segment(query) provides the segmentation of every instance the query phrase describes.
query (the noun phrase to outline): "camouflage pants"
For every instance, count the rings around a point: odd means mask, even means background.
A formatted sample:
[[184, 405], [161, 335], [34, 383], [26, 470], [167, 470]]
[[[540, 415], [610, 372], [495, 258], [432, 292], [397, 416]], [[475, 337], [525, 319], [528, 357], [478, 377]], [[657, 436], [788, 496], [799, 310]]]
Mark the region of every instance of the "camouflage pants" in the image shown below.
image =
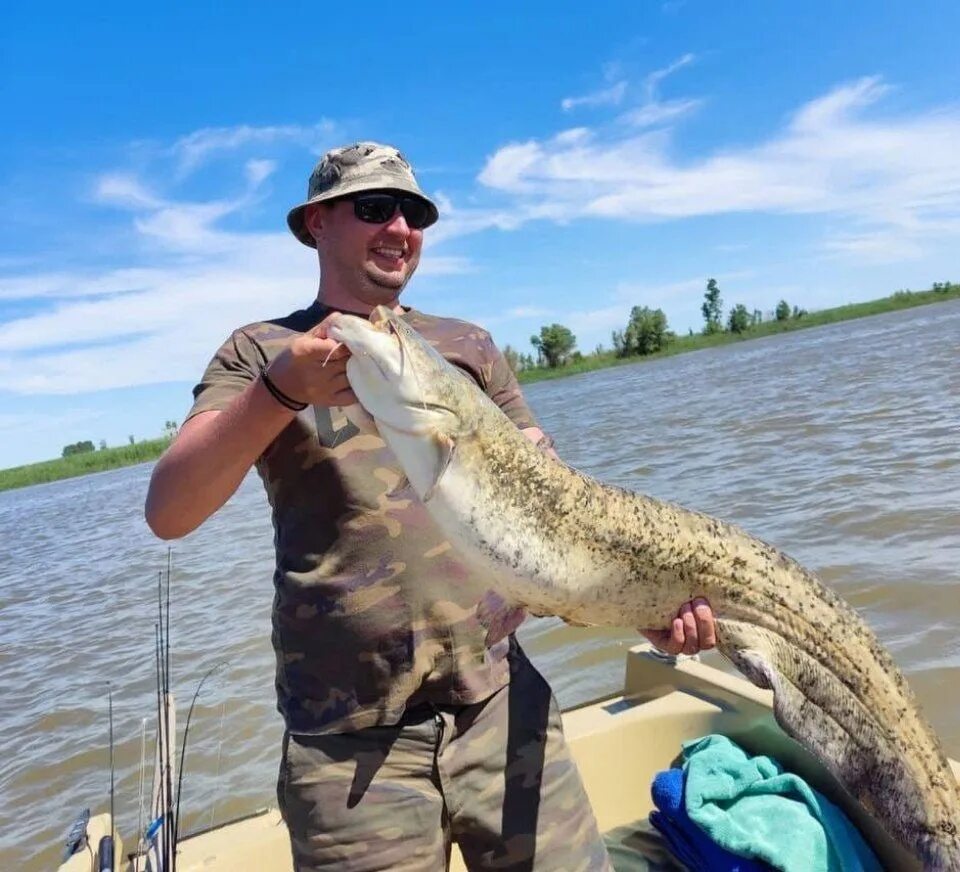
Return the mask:
[[469, 870], [511, 870], [515, 872], [601, 872], [612, 869], [580, 779], [562, 733], [559, 710], [549, 686], [519, 650], [511, 663], [511, 683], [481, 704], [427, 708], [408, 713], [400, 725], [325, 736], [285, 736], [278, 785], [279, 804], [290, 833], [296, 872], [324, 869], [363, 872], [378, 870], [429, 872], [448, 868], [451, 841], [457, 842]]

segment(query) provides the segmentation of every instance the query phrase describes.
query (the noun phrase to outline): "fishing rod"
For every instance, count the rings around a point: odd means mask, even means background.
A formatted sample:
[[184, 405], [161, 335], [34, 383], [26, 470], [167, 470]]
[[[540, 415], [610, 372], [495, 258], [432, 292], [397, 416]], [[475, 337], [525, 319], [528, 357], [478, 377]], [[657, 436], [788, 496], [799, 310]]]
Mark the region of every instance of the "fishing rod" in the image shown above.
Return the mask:
[[108, 681], [109, 719], [109, 749], [110, 771], [110, 831], [100, 839], [98, 846], [99, 872], [114, 872], [114, 834], [116, 827], [114, 818], [115, 780], [113, 723], [112, 688]]
[[136, 832], [139, 838], [134, 856], [134, 872], [140, 872], [140, 855], [145, 846], [145, 841], [143, 835], [143, 826], [144, 804], [146, 731], [147, 718], [142, 718], [141, 723], [141, 749], [139, 775], [138, 806], [138, 819]]
[[[162, 696], [160, 624], [155, 624], [155, 654], [157, 709], [157, 735], [156, 762], [154, 778], [154, 801], [155, 805], [153, 810], [158, 816], [150, 825], [145, 836], [148, 842], [154, 842], [152, 847], [156, 849], [155, 840], [158, 835], [161, 842], [160, 849], [156, 854], [159, 869], [154, 869], [150, 872], [163, 872], [166, 858], [163, 844], [165, 831], [163, 827], [164, 814], [163, 805], [163, 734], [164, 730]], [[151, 866], [148, 855], [148, 869]]]
[[180, 803], [189, 730], [194, 708], [203, 685], [210, 676], [225, 664], [217, 663], [203, 675], [196, 689], [188, 711], [182, 743], [175, 805], [174, 828], [174, 852], [176, 852], [176, 845], [179, 841], [180, 825]]
[[164, 638], [164, 699], [166, 754], [165, 781], [166, 792], [165, 821], [167, 829], [167, 840], [166, 844], [168, 859], [166, 869], [175, 872], [176, 867], [175, 836], [173, 813], [172, 777], [171, 764], [173, 755], [171, 745], [175, 738], [170, 736], [170, 709], [169, 705], [170, 679], [170, 595], [172, 568], [172, 552], [168, 548], [166, 580], [166, 597], [165, 618], [166, 624]]

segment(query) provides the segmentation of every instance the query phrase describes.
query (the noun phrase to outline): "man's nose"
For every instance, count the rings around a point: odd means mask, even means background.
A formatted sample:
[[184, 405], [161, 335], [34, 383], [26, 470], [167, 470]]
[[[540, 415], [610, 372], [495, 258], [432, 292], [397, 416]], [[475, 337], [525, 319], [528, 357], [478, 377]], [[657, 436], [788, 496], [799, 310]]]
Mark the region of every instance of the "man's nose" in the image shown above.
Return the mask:
[[403, 236], [405, 238], [410, 235], [411, 229], [407, 223], [405, 218], [401, 210], [397, 208], [393, 216], [387, 222], [385, 226], [386, 230], [392, 233]]

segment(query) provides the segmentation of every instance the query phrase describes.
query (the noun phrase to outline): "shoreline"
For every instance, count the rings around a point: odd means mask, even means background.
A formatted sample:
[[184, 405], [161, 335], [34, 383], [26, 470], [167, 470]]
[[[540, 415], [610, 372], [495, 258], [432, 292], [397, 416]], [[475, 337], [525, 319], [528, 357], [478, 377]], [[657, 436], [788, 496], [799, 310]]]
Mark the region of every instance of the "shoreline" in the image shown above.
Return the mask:
[[[529, 384], [619, 366], [637, 364], [685, 353], [801, 330], [928, 305], [960, 300], [960, 285], [951, 285], [948, 290], [900, 291], [885, 298], [806, 313], [798, 318], [760, 323], [741, 333], [722, 332], [710, 335], [696, 334], [676, 337], [665, 349], [648, 355], [633, 355], [618, 357], [611, 351], [601, 355], [589, 354], [576, 361], [552, 369], [543, 367], [520, 371], [516, 376], [521, 384]], [[0, 470], [0, 492], [131, 466], [158, 459], [171, 441], [167, 436], [123, 446], [103, 449]]]
[[580, 359], [555, 368], [539, 367], [518, 372], [517, 379], [523, 385], [619, 366], [643, 363], [681, 354], [802, 330], [934, 304], [960, 300], [960, 285], [953, 284], [949, 290], [899, 291], [887, 297], [805, 313], [801, 317], [780, 321], [767, 321], [751, 327], [741, 333], [721, 332], [709, 335], [699, 334], [677, 336], [662, 350], [646, 355], [631, 355], [618, 358], [612, 350], [601, 355], [589, 354]]
[[169, 437], [159, 437], [124, 446], [102, 449], [0, 470], [0, 492], [69, 479], [136, 465], [158, 459], [170, 442]]

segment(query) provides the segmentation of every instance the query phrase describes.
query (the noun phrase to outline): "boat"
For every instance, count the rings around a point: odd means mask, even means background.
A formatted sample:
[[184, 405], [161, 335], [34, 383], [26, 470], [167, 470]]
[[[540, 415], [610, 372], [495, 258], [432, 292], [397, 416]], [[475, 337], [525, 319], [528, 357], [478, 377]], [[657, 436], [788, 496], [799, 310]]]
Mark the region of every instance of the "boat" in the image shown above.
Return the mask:
[[[742, 678], [702, 662], [698, 657], [666, 657], [646, 643], [628, 649], [622, 691], [571, 708], [563, 712], [564, 731], [575, 757], [599, 825], [608, 840], [617, 870], [632, 868], [631, 855], [663, 862], [659, 868], [685, 868], [672, 863], [654, 837], [646, 819], [653, 807], [649, 787], [657, 773], [670, 767], [680, 754], [681, 742], [714, 733], [726, 735], [750, 753], [769, 755], [800, 776], [842, 808], [864, 836], [886, 869], [908, 872], [922, 869], [919, 863], [894, 841], [810, 754], [781, 730], [772, 714], [772, 692], [760, 690]], [[288, 836], [277, 808], [264, 808], [241, 818], [187, 835], [177, 843], [178, 872], [238, 872], [293, 872]], [[103, 812], [85, 822], [88, 848], [77, 851], [59, 867], [59, 872], [101, 872], [97, 850], [100, 838], [111, 831], [110, 815]], [[119, 872], [140, 872], [146, 868], [144, 854], [124, 853], [115, 835], [115, 869]], [[454, 872], [465, 872], [465, 867], [454, 845], [450, 869]], [[960, 779], [960, 763], [950, 760], [954, 775]]]

